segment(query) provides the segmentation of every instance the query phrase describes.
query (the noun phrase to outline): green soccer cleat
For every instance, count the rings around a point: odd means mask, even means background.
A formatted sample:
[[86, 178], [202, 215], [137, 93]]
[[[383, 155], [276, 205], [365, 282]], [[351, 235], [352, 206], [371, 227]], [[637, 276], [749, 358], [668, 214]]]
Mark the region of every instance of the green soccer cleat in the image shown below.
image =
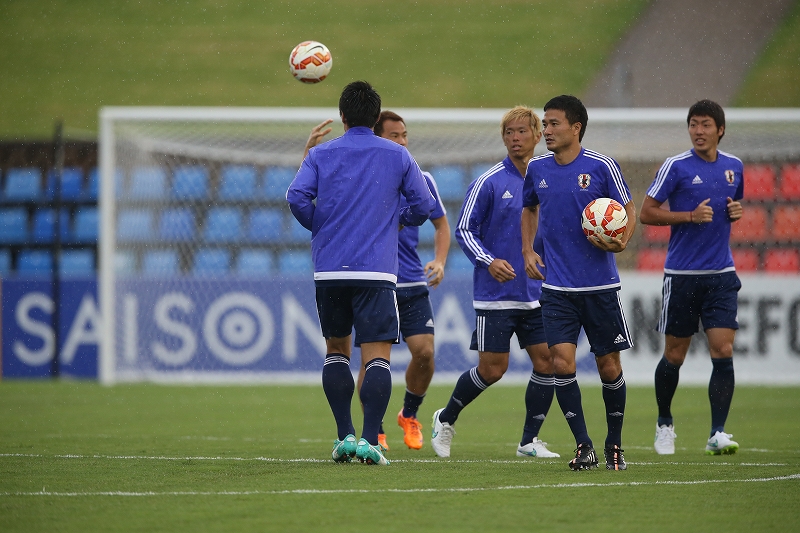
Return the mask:
[[358, 441], [355, 453], [356, 458], [361, 462], [370, 465], [377, 465], [386, 466], [390, 464], [390, 461], [384, 456], [380, 445], [373, 446], [369, 444], [370, 443], [363, 438]]
[[350, 462], [352, 458], [356, 454], [357, 446], [355, 437], [351, 434], [349, 434], [342, 440], [335, 439], [334, 446], [331, 454], [334, 462], [341, 463]]

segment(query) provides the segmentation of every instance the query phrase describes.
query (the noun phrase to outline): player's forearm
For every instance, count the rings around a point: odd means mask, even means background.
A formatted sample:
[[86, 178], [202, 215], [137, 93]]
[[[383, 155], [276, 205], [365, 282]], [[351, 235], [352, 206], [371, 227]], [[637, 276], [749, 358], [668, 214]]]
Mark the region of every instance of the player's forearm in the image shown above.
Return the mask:
[[532, 208], [523, 208], [521, 218], [521, 228], [522, 242], [521, 242], [523, 254], [533, 249], [533, 244], [538, 226], [537, 207]]
[[434, 236], [434, 244], [435, 260], [445, 266], [448, 252], [451, 244], [450, 226], [445, 216], [432, 221], [436, 229]]
[[620, 239], [625, 246], [629, 242], [633, 235], [635, 231], [637, 217], [636, 212], [636, 208], [634, 202], [631, 200], [624, 206], [628, 220], [628, 222], [625, 231]]

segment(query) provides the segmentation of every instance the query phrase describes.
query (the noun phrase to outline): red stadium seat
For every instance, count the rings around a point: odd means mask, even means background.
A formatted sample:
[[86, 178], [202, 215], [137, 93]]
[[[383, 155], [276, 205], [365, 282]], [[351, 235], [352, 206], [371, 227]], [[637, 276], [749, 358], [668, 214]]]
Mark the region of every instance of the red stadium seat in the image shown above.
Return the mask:
[[731, 225], [731, 241], [740, 243], [749, 242], [761, 242], [765, 241], [769, 233], [768, 215], [767, 210], [763, 207], [750, 205], [744, 207], [744, 213], [742, 218]]
[[669, 241], [671, 230], [671, 226], [668, 225], [664, 226], [644, 225], [643, 236], [646, 241], [652, 243], [666, 243]]
[[760, 259], [758, 251], [753, 249], [733, 249], [732, 252], [736, 270], [740, 272], [751, 272], [759, 270], [760, 264]]
[[771, 249], [766, 251], [764, 266], [765, 271], [774, 273], [778, 272], [793, 273], [800, 271], [800, 251], [793, 249]]
[[746, 198], [750, 200], [774, 200], [776, 190], [775, 183], [775, 173], [771, 165], [744, 165], [744, 193]]
[[637, 270], [654, 271], [663, 271], [665, 261], [667, 253], [665, 249], [657, 248], [659, 249], [643, 249], [638, 251], [637, 258]]
[[775, 209], [773, 213], [772, 234], [775, 239], [779, 241], [795, 241], [800, 242], [800, 207], [796, 206], [780, 206]]
[[800, 164], [786, 164], [782, 167], [781, 174], [780, 198], [786, 200], [796, 200], [800, 199]]

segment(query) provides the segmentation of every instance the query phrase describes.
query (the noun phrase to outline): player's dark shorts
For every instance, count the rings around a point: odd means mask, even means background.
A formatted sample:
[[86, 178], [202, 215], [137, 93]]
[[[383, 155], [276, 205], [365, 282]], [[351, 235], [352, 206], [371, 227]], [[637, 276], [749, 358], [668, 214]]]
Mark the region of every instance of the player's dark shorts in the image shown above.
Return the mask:
[[399, 313], [400, 330], [404, 339], [415, 335], [424, 334], [434, 334], [434, 325], [433, 312], [429, 296], [429, 292], [426, 286], [421, 285], [419, 286], [405, 287], [397, 289], [397, 301]]
[[383, 287], [347, 286], [317, 286], [316, 291], [317, 308], [323, 335], [326, 339], [333, 337], [347, 337], [355, 327], [355, 345], [358, 346], [363, 343], [387, 341], [397, 342], [399, 335], [399, 322], [395, 290]]
[[543, 288], [540, 300], [543, 311], [543, 320], [549, 346], [564, 343], [577, 344], [582, 326], [590, 343], [590, 350], [598, 357], [630, 348], [632, 344], [617, 290], [596, 293], [566, 292]]
[[735, 271], [705, 275], [687, 275], [665, 274], [662, 291], [662, 311], [656, 328], [659, 332], [679, 337], [689, 337], [698, 331], [700, 321], [704, 329], [717, 328], [738, 329], [737, 312], [737, 299], [741, 283]]
[[521, 348], [546, 342], [541, 308], [530, 310], [476, 310], [476, 330], [473, 332], [470, 349], [484, 352], [509, 353], [511, 336], [516, 333]]

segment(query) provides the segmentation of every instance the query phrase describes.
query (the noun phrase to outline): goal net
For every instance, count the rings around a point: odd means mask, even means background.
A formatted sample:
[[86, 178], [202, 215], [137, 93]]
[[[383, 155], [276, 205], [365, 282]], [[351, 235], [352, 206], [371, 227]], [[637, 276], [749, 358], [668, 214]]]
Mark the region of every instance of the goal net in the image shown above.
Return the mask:
[[[309, 129], [326, 119], [334, 119], [330, 139], [343, 133], [335, 108], [160, 108], [114, 107], [101, 110], [101, 159], [99, 287], [103, 320], [99, 376], [104, 383], [137, 380], [172, 381], [317, 381], [325, 350], [316, 315], [310, 254], [310, 234], [292, 219], [284, 194], [300, 164]], [[500, 133], [501, 109], [393, 109], [405, 119], [409, 132], [409, 150], [423, 169], [433, 172], [453, 226], [468, 183], [506, 155]], [[688, 149], [685, 110], [592, 109], [583, 145], [618, 159], [638, 202], [663, 158]], [[778, 192], [780, 172], [800, 161], [800, 112], [796, 110], [758, 110], [728, 110], [728, 125], [721, 149], [735, 154], [760, 171], [773, 175], [775, 189], [762, 206], [768, 217], [784, 207]], [[477, 357], [468, 348], [473, 321], [471, 305], [471, 266], [454, 241], [446, 271], [450, 287], [432, 293], [437, 320], [437, 372], [460, 373]], [[420, 250], [424, 260], [433, 256], [433, 226], [428, 222], [420, 230]], [[737, 246], [763, 255], [770, 236], [737, 240]], [[401, 345], [392, 359], [393, 370], [402, 371], [409, 355]], [[652, 244], [645, 238], [632, 253], [664, 245], [655, 236]], [[620, 263], [635, 269], [635, 254]], [[525, 369], [525, 355], [515, 354], [521, 369]]]

